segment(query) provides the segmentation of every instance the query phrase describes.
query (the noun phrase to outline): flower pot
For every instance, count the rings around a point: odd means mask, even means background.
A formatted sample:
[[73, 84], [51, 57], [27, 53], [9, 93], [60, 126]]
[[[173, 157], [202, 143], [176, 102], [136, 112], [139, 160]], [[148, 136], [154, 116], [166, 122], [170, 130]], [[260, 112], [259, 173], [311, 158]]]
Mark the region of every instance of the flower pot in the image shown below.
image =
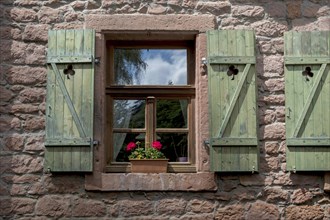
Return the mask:
[[188, 161], [188, 157], [178, 157], [178, 162], [187, 162]]
[[131, 165], [131, 172], [134, 173], [166, 173], [167, 171], [167, 169], [168, 159], [130, 159]]

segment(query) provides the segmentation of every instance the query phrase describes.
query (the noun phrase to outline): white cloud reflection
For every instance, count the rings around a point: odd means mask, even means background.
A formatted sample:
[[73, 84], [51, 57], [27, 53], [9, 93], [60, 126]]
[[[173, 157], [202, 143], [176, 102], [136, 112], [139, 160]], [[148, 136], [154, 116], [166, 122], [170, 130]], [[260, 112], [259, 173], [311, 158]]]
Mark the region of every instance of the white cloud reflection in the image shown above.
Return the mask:
[[145, 73], [141, 74], [140, 83], [138, 84], [147, 85], [168, 85], [170, 81], [175, 85], [187, 85], [187, 53], [185, 49], [144, 49], [143, 52], [144, 61], [148, 64], [147, 65]]

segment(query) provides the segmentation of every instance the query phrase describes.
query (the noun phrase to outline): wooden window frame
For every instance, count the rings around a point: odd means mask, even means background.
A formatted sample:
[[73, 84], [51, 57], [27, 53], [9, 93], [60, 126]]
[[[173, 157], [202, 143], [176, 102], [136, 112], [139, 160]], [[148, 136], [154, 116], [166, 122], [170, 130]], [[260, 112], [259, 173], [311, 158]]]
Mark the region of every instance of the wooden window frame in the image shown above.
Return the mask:
[[[108, 39], [106, 43], [106, 56], [108, 61], [106, 67], [106, 86], [105, 90], [106, 98], [106, 122], [107, 120], [106, 133], [105, 137], [106, 149], [106, 172], [130, 172], [130, 163], [126, 162], [116, 162], [112, 161], [113, 155], [111, 147], [112, 143], [112, 135], [114, 131], [119, 132], [145, 132], [147, 143], [155, 139], [154, 135], [157, 133], [176, 132], [180, 131], [188, 134], [188, 154], [189, 162], [184, 163], [174, 162], [169, 162], [168, 169], [169, 172], [196, 172], [195, 149], [195, 139], [193, 117], [195, 113], [195, 95], [196, 91], [195, 84], [195, 58], [196, 54], [195, 47], [195, 39], [169, 40], [154, 39], [150, 40], [138, 40], [139, 36], [132, 35], [132, 39], [125, 36], [122, 40], [114, 39], [116, 40]], [[154, 85], [116, 85], [114, 82], [114, 58], [113, 60], [114, 49], [119, 47], [132, 48], [177, 49], [187, 49], [187, 85]], [[154, 117], [146, 121], [146, 123], [152, 123], [141, 129], [113, 129], [112, 126], [112, 104], [114, 99], [145, 99], [147, 104], [146, 111], [146, 117]], [[188, 99], [188, 124], [186, 129], [167, 129], [155, 127], [155, 101], [160, 98], [173, 99]]]

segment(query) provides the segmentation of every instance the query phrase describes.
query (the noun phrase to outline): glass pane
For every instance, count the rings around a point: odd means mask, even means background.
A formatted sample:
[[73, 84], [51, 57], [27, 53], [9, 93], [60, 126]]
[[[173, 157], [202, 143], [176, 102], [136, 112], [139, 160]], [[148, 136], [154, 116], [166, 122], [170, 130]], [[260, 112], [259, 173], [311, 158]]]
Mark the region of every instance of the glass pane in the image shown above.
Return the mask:
[[140, 49], [120, 48], [116, 48], [114, 52], [114, 62], [115, 84], [120, 85], [187, 85], [187, 49]]
[[113, 136], [113, 142], [114, 156], [113, 160], [119, 162], [127, 162], [129, 161], [128, 157], [130, 153], [131, 152], [127, 151], [127, 146], [130, 142], [134, 142], [135, 144], [138, 140], [139, 141], [141, 142], [141, 146], [144, 146], [145, 133], [114, 133]]
[[144, 128], [145, 126], [145, 100], [114, 100], [113, 113], [113, 127], [116, 128]]
[[187, 162], [185, 161], [179, 161], [181, 157], [188, 157], [188, 143], [187, 139], [188, 135], [187, 133], [157, 133], [157, 137], [161, 139], [158, 140], [162, 143], [163, 147], [163, 151], [166, 156], [169, 160], [171, 162]]
[[156, 116], [157, 120], [157, 128], [187, 128], [187, 112], [188, 102], [187, 100], [169, 99], [167, 100], [163, 99], [159, 99], [156, 104], [157, 112]]

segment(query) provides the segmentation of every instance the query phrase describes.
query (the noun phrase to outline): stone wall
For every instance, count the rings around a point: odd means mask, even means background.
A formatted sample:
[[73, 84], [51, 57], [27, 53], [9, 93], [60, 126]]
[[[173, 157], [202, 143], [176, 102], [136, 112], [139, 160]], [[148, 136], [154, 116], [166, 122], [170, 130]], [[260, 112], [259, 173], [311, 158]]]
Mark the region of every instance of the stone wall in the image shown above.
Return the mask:
[[[294, 174], [285, 172], [285, 127], [283, 51], [283, 32], [290, 30], [330, 30], [330, 6], [328, 0], [223, 0], [219, 1], [177, 0], [150, 0], [146, 1], [126, 0], [113, 1], [109, 0], [68, 1], [50, 0], [35, 1], [23, 0], [1, 0], [0, 5], [0, 136], [1, 155], [0, 164], [0, 219], [80, 219], [84, 218], [95, 219], [230, 219], [330, 219], [330, 199], [323, 189], [323, 173], [312, 173]], [[46, 76], [45, 59], [48, 29], [81, 28], [85, 25], [85, 17], [90, 14], [136, 14], [163, 15], [168, 14], [215, 15], [217, 28], [222, 29], [254, 28], [257, 36], [257, 53], [258, 99], [261, 143], [260, 150], [260, 173], [251, 175], [227, 174], [217, 174], [218, 191], [212, 192], [94, 192], [85, 190], [85, 177], [81, 174], [63, 174], [51, 175], [43, 173], [44, 153]]]

